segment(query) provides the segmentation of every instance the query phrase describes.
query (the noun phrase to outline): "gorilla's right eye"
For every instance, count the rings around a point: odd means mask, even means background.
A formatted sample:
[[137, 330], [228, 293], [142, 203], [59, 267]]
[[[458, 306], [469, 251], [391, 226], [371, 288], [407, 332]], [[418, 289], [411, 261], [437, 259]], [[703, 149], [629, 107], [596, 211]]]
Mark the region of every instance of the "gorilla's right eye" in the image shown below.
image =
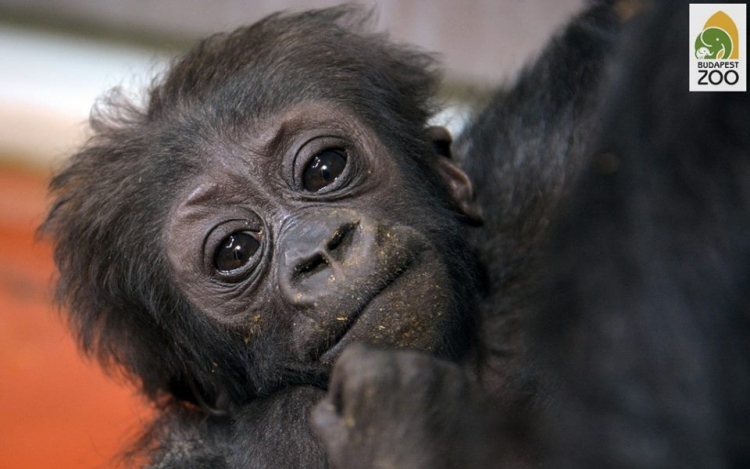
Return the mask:
[[246, 265], [252, 257], [259, 249], [260, 243], [254, 236], [247, 232], [236, 232], [226, 237], [221, 243], [217, 249], [214, 256], [214, 266], [221, 272], [230, 272], [238, 269]]
[[342, 150], [336, 149], [327, 149], [314, 156], [310, 161], [305, 168], [302, 176], [304, 189], [311, 192], [316, 192], [333, 183], [343, 172], [347, 163], [346, 153]]

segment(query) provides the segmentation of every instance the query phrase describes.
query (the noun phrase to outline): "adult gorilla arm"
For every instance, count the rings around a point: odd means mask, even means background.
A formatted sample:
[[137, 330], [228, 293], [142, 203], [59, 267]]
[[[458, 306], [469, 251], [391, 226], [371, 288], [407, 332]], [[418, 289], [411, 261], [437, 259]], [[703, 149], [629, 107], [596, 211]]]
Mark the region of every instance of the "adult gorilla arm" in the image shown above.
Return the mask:
[[474, 183], [478, 203], [484, 213], [485, 225], [477, 231], [475, 243], [486, 270], [487, 298], [479, 304], [483, 351], [478, 357], [480, 376], [486, 388], [513, 407], [529, 405], [537, 396], [537, 389], [525, 358], [527, 348], [522, 327], [537, 296], [539, 258], [546, 248], [557, 219], [588, 158], [587, 152], [600, 124], [600, 91], [623, 21], [616, 4], [625, 2], [597, 2], [573, 20], [551, 41], [538, 58], [525, 68], [512, 86], [499, 90], [484, 111], [477, 115], [457, 141], [455, 150], [456, 158]]
[[547, 417], [551, 468], [727, 468], [746, 467], [750, 461], [750, 246], [750, 98], [747, 92], [690, 92], [687, 47], [689, 43], [688, 2], [669, 1], [655, 6], [645, 20], [626, 36], [603, 101], [606, 111], [590, 167], [572, 197], [572, 204], [555, 237], [548, 260], [548, 299], [530, 331], [540, 354], [539, 364], [556, 377], [555, 405]]

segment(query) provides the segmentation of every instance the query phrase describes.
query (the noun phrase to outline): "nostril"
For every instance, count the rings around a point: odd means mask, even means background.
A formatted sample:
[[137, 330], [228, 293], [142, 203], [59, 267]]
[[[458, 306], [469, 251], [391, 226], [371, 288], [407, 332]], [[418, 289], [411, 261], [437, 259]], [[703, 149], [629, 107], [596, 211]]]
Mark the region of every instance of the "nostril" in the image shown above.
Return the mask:
[[338, 228], [333, 234], [326, 247], [329, 252], [333, 252], [340, 248], [343, 248], [350, 244], [354, 231], [358, 224], [358, 222], [354, 222], [345, 224]]
[[299, 263], [295, 267], [294, 272], [295, 276], [309, 275], [317, 272], [324, 269], [328, 266], [328, 262], [324, 256], [320, 254], [315, 254], [309, 258]]

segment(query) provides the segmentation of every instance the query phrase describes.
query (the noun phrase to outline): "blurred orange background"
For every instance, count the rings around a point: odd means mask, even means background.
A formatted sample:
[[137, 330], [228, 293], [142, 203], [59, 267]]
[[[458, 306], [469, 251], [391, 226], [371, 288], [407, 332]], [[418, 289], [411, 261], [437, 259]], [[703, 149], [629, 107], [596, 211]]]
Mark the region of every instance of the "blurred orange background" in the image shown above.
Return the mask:
[[46, 203], [46, 174], [42, 171], [0, 165], [0, 368], [2, 375], [0, 382], [0, 468], [26, 469], [50, 468], [71, 469], [116, 467], [114, 456], [138, 434], [138, 430], [148, 418], [148, 409], [128, 386], [104, 376], [96, 364], [84, 359], [78, 352], [61, 316], [51, 302], [54, 269], [49, 244], [35, 240], [35, 230], [43, 219]]

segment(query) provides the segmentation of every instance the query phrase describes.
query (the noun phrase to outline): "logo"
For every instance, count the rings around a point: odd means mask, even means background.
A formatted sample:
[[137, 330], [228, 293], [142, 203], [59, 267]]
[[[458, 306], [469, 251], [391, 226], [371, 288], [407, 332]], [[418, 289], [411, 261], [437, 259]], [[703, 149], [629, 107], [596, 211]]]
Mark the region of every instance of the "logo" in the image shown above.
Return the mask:
[[696, 39], [695, 44], [695, 54], [698, 59], [723, 59], [721, 58], [735, 59], [739, 59], [739, 47], [734, 46], [739, 44], [739, 37], [736, 25], [728, 15], [722, 11], [717, 11], [706, 23], [703, 29]]
[[692, 41], [690, 52], [690, 91], [746, 91], [746, 73], [747, 53], [744, 49], [746, 42], [746, 4], [690, 4], [690, 34]]

